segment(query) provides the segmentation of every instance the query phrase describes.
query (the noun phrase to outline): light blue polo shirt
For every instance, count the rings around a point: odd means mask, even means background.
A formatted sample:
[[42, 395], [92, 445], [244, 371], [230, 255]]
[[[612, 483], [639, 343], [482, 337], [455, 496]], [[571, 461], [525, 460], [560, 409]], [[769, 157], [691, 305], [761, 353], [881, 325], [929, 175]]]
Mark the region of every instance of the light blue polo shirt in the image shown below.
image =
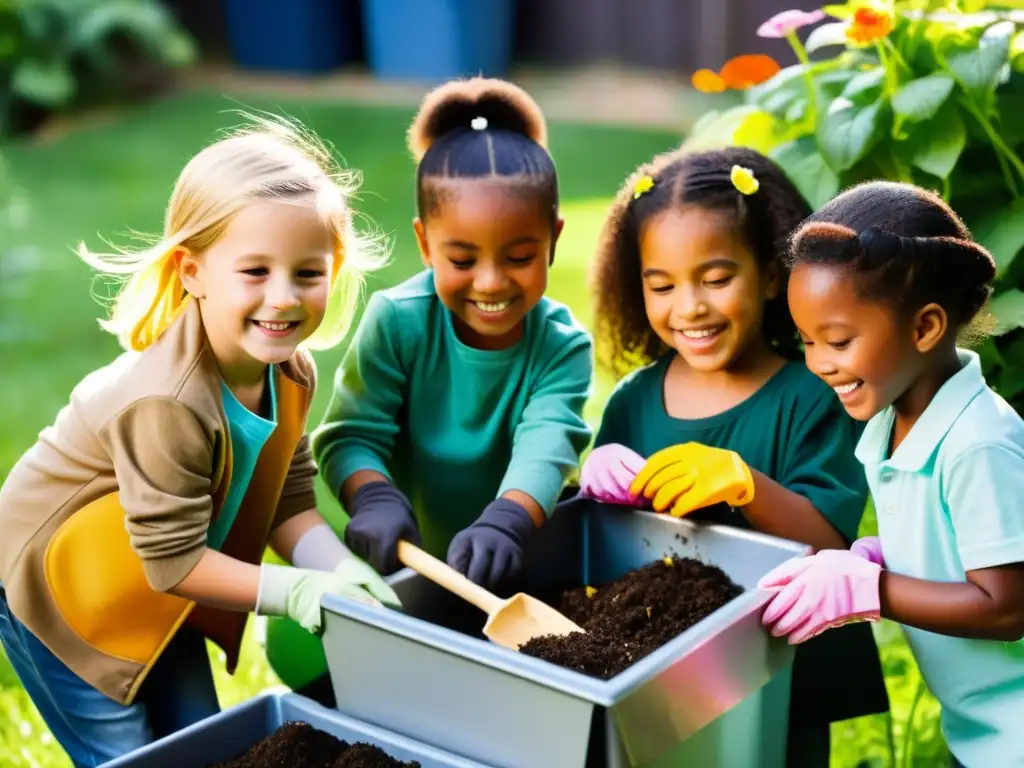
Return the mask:
[[271, 417], [266, 419], [254, 413], [241, 404], [225, 383], [221, 381], [222, 402], [229, 425], [231, 443], [232, 463], [229, 486], [221, 511], [208, 530], [207, 543], [212, 549], [220, 550], [230, 530], [250, 481], [258, 458], [266, 441], [275, 429], [277, 420], [274, 367], [269, 365], [267, 373], [267, 385], [270, 389]]
[[[895, 414], [892, 406], [869, 420], [855, 453], [864, 466], [877, 511], [879, 532], [887, 570], [930, 581], [964, 582], [966, 571], [1024, 561], [1024, 420], [985, 383], [977, 354], [960, 349], [961, 370], [944, 384], [923, 414], [890, 458], [886, 458]], [[953, 754], [968, 768], [1024, 767], [1024, 644], [943, 636], [904, 625], [904, 630], [927, 685], [942, 705], [942, 730]]]

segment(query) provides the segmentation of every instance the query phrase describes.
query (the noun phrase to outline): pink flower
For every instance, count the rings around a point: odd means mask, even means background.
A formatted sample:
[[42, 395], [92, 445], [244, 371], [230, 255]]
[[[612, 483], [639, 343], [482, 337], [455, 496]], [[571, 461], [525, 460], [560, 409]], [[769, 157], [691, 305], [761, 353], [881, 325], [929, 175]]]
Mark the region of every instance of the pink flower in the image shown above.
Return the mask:
[[757, 35], [764, 38], [784, 38], [796, 30], [818, 22], [825, 18], [825, 12], [820, 10], [808, 12], [797, 9], [793, 9], [780, 12], [763, 23], [757, 30]]

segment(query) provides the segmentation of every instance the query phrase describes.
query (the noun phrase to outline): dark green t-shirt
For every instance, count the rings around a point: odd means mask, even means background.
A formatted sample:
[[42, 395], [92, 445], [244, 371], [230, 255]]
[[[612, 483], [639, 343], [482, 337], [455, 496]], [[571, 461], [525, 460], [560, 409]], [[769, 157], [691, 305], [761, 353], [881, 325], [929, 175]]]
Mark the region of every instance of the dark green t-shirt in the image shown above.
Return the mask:
[[[610, 396], [594, 446], [617, 442], [645, 457], [671, 445], [692, 442], [736, 451], [748, 465], [809, 500], [850, 543], [854, 540], [869, 496], [864, 469], [853, 454], [863, 426], [848, 416], [832, 389], [797, 360], [788, 362], [754, 394], [728, 411], [702, 419], [677, 419], [665, 412], [664, 378], [675, 354], [671, 353], [625, 378]], [[858, 624], [832, 630], [799, 646], [794, 671], [791, 712], [798, 720], [830, 722], [888, 710], [888, 701], [876, 647], [868, 624]], [[724, 507], [693, 512], [688, 518], [751, 528], [744, 515]]]

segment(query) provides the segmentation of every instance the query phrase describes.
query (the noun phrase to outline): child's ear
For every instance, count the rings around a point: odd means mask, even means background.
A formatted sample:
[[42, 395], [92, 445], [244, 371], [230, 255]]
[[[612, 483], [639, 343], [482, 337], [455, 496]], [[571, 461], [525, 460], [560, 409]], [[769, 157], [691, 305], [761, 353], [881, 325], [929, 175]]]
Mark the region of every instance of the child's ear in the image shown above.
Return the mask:
[[934, 349], [944, 337], [949, 327], [948, 316], [945, 310], [938, 303], [930, 303], [916, 313], [913, 323], [913, 342], [919, 353], [927, 353]]
[[170, 256], [173, 260], [183, 287], [192, 296], [197, 299], [205, 298], [205, 290], [202, 277], [202, 265], [197, 255], [185, 248], [179, 246], [171, 252]]
[[549, 258], [549, 266], [553, 266], [557, 242], [564, 228], [564, 219], [559, 216], [555, 223], [551, 245], [551, 248]]
[[431, 260], [423, 222], [418, 216], [413, 219], [413, 226], [416, 236], [423, 264], [427, 267], [431, 267]]

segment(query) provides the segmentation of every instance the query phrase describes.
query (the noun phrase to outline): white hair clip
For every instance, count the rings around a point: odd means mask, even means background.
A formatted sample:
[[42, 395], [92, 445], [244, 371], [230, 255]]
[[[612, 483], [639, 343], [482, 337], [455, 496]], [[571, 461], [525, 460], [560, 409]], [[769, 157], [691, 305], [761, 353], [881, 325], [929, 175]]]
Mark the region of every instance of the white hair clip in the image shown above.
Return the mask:
[[473, 118], [470, 125], [473, 130], [480, 131], [484, 130], [488, 127], [488, 122], [486, 117], [479, 116], [474, 118]]

